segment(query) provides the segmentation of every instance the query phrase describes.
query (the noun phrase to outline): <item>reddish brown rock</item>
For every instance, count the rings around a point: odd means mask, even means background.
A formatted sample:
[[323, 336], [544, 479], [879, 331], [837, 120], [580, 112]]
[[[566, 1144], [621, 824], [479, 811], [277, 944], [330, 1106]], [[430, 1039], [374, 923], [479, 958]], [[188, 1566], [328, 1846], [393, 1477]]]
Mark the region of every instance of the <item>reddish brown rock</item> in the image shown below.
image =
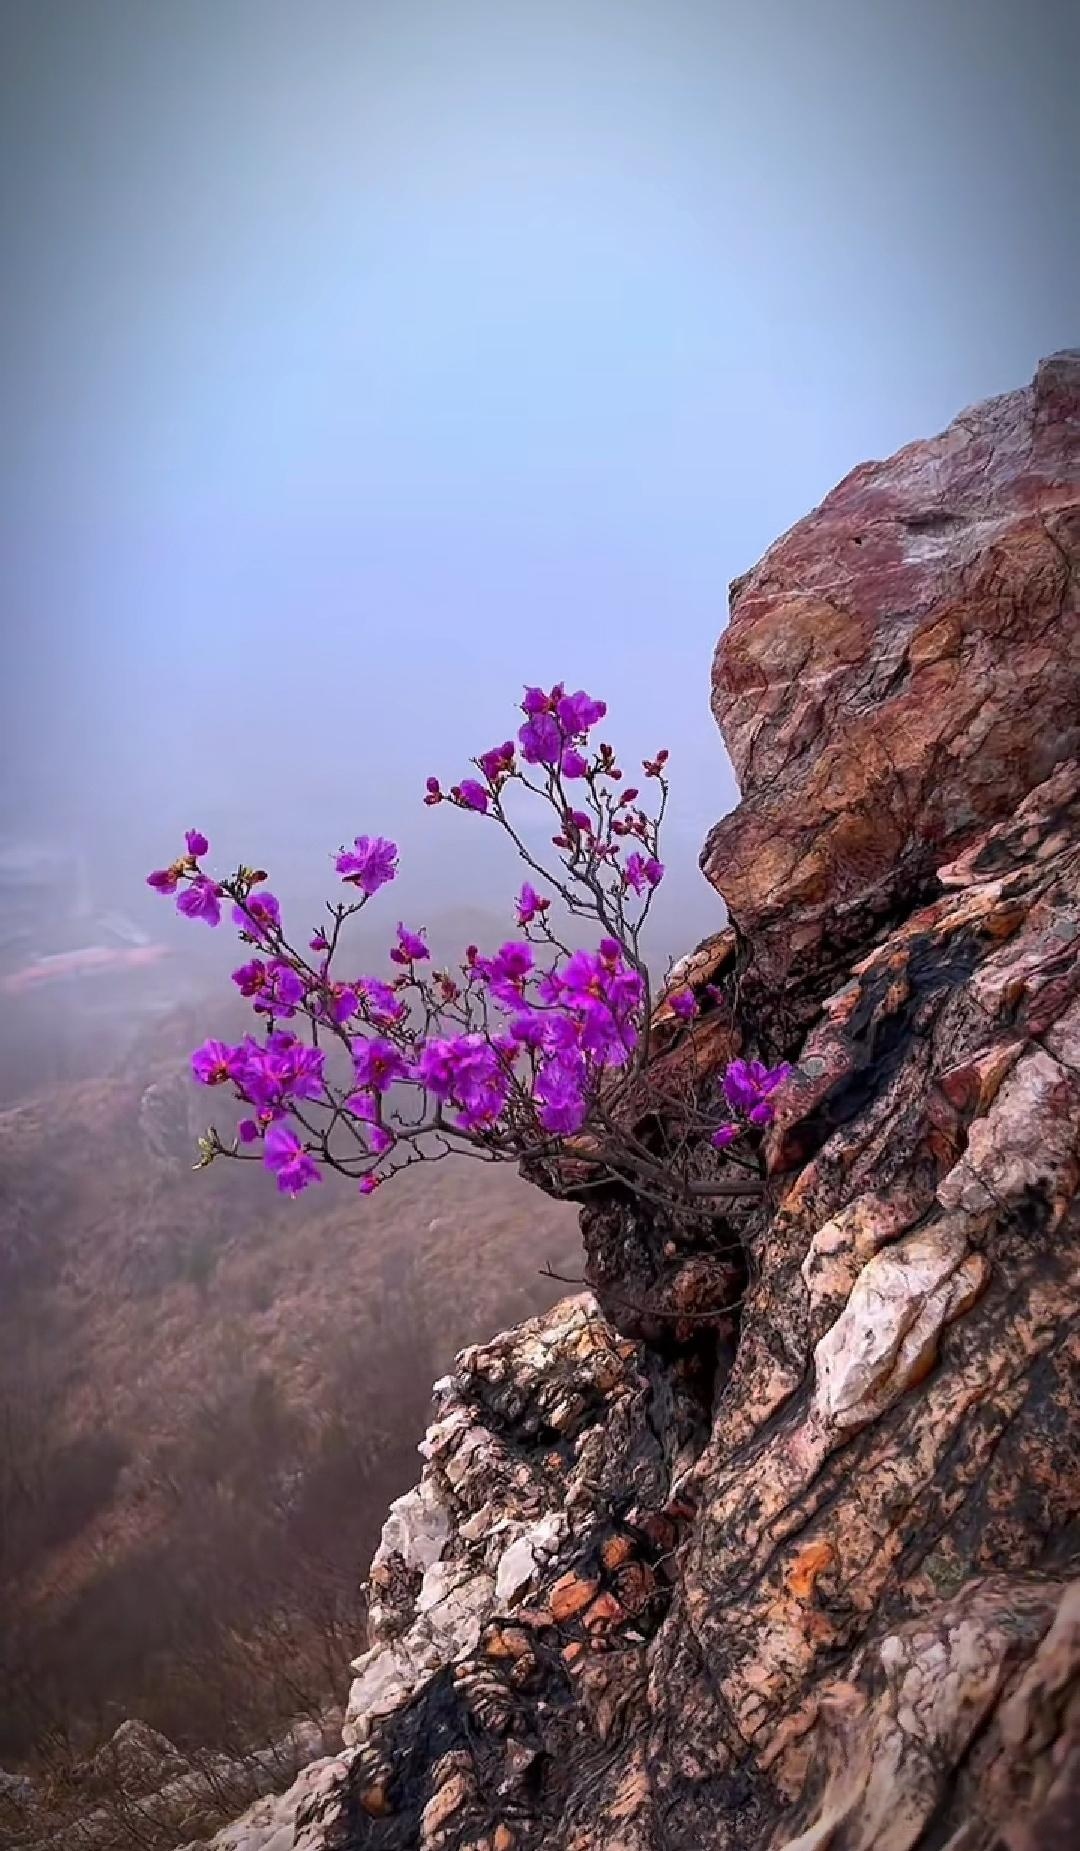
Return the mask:
[[605, 1569], [615, 1570], [630, 1560], [634, 1553], [634, 1545], [632, 1539], [624, 1534], [617, 1534], [607, 1539], [601, 1547], [601, 1559]]
[[1064, 758], [1080, 753], [1080, 626], [1077, 622], [1077, 564], [1080, 553], [1080, 352], [1045, 361], [1031, 386], [965, 412], [940, 437], [910, 445], [886, 462], [862, 464], [732, 588], [731, 619], [713, 665], [713, 707], [741, 784], [742, 802], [709, 837], [702, 864], [725, 898], [763, 982], [774, 985], [796, 971], [817, 991], [843, 949], [857, 944], [932, 877], [936, 866], [987, 824], [1001, 819]]
[[597, 1593], [598, 1583], [595, 1578], [583, 1579], [571, 1572], [559, 1578], [551, 1589], [548, 1601], [549, 1609], [556, 1623], [564, 1623], [585, 1609]]
[[613, 1593], [609, 1589], [601, 1592], [583, 1614], [583, 1623], [590, 1632], [605, 1630], [625, 1620], [627, 1616], [625, 1609]]

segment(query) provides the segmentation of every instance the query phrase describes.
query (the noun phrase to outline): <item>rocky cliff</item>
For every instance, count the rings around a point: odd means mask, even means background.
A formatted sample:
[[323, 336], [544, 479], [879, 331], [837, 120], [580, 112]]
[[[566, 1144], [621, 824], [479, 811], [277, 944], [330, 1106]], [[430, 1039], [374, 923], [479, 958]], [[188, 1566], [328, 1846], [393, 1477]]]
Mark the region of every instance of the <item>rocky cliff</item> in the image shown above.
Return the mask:
[[1076, 1360], [1080, 1267], [1080, 353], [1045, 361], [1031, 386], [963, 414], [942, 436], [857, 470], [738, 583], [714, 668], [714, 709], [742, 782], [741, 805], [711, 833], [703, 864], [728, 904], [731, 927], [683, 964], [704, 1011], [691, 1030], [670, 1024], [649, 1110], [738, 1051], [797, 1064], [764, 1149], [767, 1199], [685, 1227], [613, 1197], [584, 1214], [588, 1294], [464, 1356], [438, 1391], [420, 1485], [392, 1509], [371, 1574], [370, 1648], [356, 1666], [342, 1754], [311, 1769], [273, 1813], [237, 1824], [222, 1846], [455, 1851], [817, 1851], [1031, 1851], [1080, 1843], [1080, 1374]]

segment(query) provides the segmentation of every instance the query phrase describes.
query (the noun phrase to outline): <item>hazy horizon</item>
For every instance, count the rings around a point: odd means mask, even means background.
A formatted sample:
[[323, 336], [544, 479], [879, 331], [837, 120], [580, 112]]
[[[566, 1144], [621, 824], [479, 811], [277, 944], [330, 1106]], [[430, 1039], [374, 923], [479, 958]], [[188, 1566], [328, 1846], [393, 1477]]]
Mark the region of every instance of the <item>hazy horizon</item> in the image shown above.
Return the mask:
[[1075, 131], [1070, 93], [1077, 29], [1062, 6], [916, 4], [889, 18], [854, 4], [447, 6], [253, 2], [149, 6], [126, 0], [6, 0], [2, 169], [9, 284], [4, 309], [6, 632], [2, 838], [85, 855], [97, 897], [165, 933], [141, 878], [195, 822], [229, 863], [251, 855], [306, 893], [337, 843], [363, 829], [397, 834], [406, 858], [401, 904], [502, 906], [516, 874], [463, 820], [421, 807], [425, 773], [451, 774], [510, 729], [522, 682], [563, 676], [608, 698], [611, 736], [629, 754], [670, 745], [674, 785], [668, 852], [681, 927], [691, 939], [720, 914], [695, 869], [700, 840], [736, 792], [708, 707], [709, 659], [725, 619], [727, 584], [858, 462], [938, 429], [969, 402], [1025, 382], [1041, 355], [1077, 337], [1080, 271], [1067, 226]]

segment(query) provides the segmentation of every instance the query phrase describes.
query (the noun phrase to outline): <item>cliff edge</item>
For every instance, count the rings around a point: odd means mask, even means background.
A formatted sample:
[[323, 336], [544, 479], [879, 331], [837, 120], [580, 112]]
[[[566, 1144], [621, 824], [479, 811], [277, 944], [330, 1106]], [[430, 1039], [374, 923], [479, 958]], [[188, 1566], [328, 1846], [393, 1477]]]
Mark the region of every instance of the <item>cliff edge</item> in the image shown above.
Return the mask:
[[682, 965], [703, 1006], [699, 1024], [672, 1032], [652, 1080], [662, 1101], [667, 1071], [706, 1073], [739, 1051], [797, 1068], [764, 1149], [769, 1199], [684, 1228], [612, 1196], [583, 1215], [590, 1294], [465, 1354], [438, 1392], [420, 1485], [392, 1509], [371, 1574], [371, 1636], [350, 1696], [344, 1753], [311, 1769], [265, 1827], [239, 1824], [219, 1844], [346, 1851], [752, 1851], [1048, 1851], [1080, 1841], [1080, 1201], [1080, 353], [1044, 361], [1031, 386], [964, 413], [943, 435], [857, 470], [732, 588], [731, 621], [715, 655], [713, 706], [742, 783], [742, 802], [710, 835], [703, 866], [728, 903], [731, 926]]

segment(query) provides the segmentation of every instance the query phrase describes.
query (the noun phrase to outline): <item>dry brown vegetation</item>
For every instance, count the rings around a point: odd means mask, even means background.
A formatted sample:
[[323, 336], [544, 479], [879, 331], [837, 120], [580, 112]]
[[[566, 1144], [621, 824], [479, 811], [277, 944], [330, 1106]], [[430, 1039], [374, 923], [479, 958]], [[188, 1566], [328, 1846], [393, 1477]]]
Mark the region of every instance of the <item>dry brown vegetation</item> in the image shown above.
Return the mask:
[[136, 1714], [188, 1749], [239, 1749], [339, 1697], [363, 1631], [360, 1583], [389, 1500], [412, 1481], [431, 1385], [457, 1348], [550, 1301], [559, 1291], [538, 1275], [542, 1264], [573, 1265], [576, 1219], [507, 1172], [463, 1159], [412, 1173], [368, 1203], [332, 1181], [295, 1204], [279, 1198], [254, 1168], [221, 1164], [194, 1176], [189, 1141], [206, 1101], [186, 1080], [179, 1052], [191, 1044], [189, 1021], [165, 1024], [116, 1077], [53, 1087], [0, 1116], [0, 1760], [63, 1767]]

